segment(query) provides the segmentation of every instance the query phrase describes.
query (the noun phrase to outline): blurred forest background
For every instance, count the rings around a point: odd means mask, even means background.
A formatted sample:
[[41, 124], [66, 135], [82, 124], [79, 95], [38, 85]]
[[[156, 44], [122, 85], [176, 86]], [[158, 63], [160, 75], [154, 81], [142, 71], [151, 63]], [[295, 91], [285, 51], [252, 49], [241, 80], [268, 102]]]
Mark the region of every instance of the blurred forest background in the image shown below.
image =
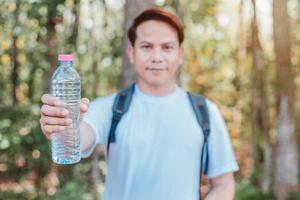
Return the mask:
[[100, 95], [108, 95], [131, 83], [133, 79], [132, 70], [123, 50], [128, 43], [123, 34], [134, 16], [145, 8], [154, 5], [162, 6], [178, 14], [185, 24], [186, 39], [184, 45], [186, 53], [185, 62], [178, 77], [179, 84], [186, 89], [203, 94], [217, 103], [226, 121], [241, 170], [236, 175], [238, 200], [255, 199], [300, 199], [299, 173], [300, 105], [300, 0], [155, 0], [36, 0], [0, 0], [0, 163], [0, 199], [101, 199], [106, 171], [106, 166], [101, 148], [97, 149], [91, 157], [71, 166], [58, 166], [51, 161], [49, 143], [40, 131], [39, 123], [40, 95], [49, 92], [49, 84], [57, 63], [57, 54], [62, 53], [73, 53], [76, 59], [75, 65], [82, 78], [82, 96], [92, 99]]

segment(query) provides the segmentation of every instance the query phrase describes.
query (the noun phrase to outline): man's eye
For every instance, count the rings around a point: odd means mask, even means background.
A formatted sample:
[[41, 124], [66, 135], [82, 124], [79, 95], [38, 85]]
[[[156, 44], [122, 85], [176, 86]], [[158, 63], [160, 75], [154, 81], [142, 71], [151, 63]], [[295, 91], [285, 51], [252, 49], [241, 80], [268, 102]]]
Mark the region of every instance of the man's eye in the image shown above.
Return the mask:
[[143, 49], [150, 49], [152, 47], [149, 45], [144, 45], [140, 47]]
[[165, 46], [164, 49], [167, 50], [172, 50], [173, 48], [173, 46]]

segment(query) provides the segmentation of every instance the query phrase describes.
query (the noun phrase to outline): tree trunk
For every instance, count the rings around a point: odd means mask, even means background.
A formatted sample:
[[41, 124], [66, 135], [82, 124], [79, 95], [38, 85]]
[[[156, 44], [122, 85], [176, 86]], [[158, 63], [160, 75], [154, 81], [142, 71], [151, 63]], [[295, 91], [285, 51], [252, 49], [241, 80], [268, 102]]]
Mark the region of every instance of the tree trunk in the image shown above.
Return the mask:
[[77, 41], [78, 33], [80, 18], [80, 0], [74, 0], [73, 15], [74, 13], [75, 19], [73, 26], [73, 31], [72, 35], [68, 38], [69, 42], [67, 43], [72, 44], [73, 44], [72, 47], [74, 48], [72, 52], [76, 52], [77, 48]]
[[125, 87], [131, 84], [136, 80], [133, 66], [131, 64], [127, 56], [126, 51], [127, 47], [130, 45], [129, 41], [127, 37], [127, 31], [131, 25], [131, 24], [136, 16], [145, 9], [154, 6], [154, 0], [146, 0], [142, 1], [138, 0], [126, 0], [125, 5], [125, 20], [123, 25], [124, 35], [123, 41], [123, 45], [122, 50], [123, 48], [122, 68], [122, 87]]
[[235, 91], [234, 92], [233, 96], [235, 104], [232, 121], [235, 125], [234, 129], [232, 129], [231, 133], [235, 138], [239, 138], [241, 136], [242, 124], [242, 106], [241, 90], [242, 86], [241, 85], [241, 81], [240, 77], [242, 76], [242, 71], [245, 66], [245, 62], [247, 54], [247, 46], [246, 48], [247, 39], [245, 30], [244, 17], [244, 0], [240, 0], [238, 11], [238, 16], [237, 35], [238, 45], [235, 69], [235, 76], [232, 82]]
[[[266, 71], [264, 68], [263, 58], [263, 54], [259, 38], [259, 31], [257, 22], [256, 11], [256, 0], [252, 0], [253, 10], [252, 33], [252, 43], [253, 64], [252, 73], [253, 87], [252, 96], [252, 115], [253, 143], [253, 147], [254, 161], [255, 165], [258, 170], [263, 170], [265, 173], [263, 177], [258, 177], [258, 184], [266, 193], [270, 191], [271, 177], [272, 171], [270, 161], [271, 163], [271, 149], [269, 133], [269, 124], [268, 107], [266, 94], [265, 77]], [[259, 146], [260, 140], [263, 140], [263, 146]]]
[[[176, 13], [176, 14], [183, 23], [183, 14], [181, 8], [180, 0], [175, 0], [174, 2], [174, 6]], [[183, 84], [183, 69], [181, 65], [178, 70], [177, 77], [176, 76], [176, 81], [179, 86], [182, 86]]]
[[93, 189], [93, 198], [94, 200], [98, 200], [100, 195], [99, 194], [99, 190], [98, 190], [100, 179], [100, 168], [98, 167], [99, 165], [99, 152], [97, 148], [95, 148], [95, 149], [92, 156], [92, 173]]
[[[95, 55], [94, 56], [92, 67], [92, 71], [94, 75], [94, 79], [93, 88], [92, 94], [94, 98], [98, 96], [99, 84], [99, 78], [100, 80], [99, 73], [99, 60], [101, 60], [101, 56], [98, 52], [99, 38], [97, 35], [98, 29], [97, 31], [98, 26], [96, 24], [92, 30], [91, 28], [91, 53]], [[93, 193], [93, 198], [94, 200], [98, 200], [100, 196], [99, 191], [99, 183], [101, 182], [100, 178], [99, 157], [100, 156], [98, 148], [95, 148], [95, 149], [92, 155], [92, 171]], [[96, 10], [94, 9], [90, 9], [94, 12], [92, 12], [92, 16], [93, 22], [97, 23], [97, 17], [98, 17], [96, 12], [100, 9], [100, 5], [104, 7], [106, 12], [106, 5], [104, 0], [99, 1], [97, 0], [92, 2], [91, 7], [95, 8], [96, 5]], [[107, 27], [102, 26], [103, 30]]]
[[241, 87], [240, 82], [241, 70], [243, 67], [243, 62], [246, 58], [247, 50], [246, 43], [247, 41], [245, 32], [244, 21], [244, 13], [243, 15], [244, 9], [244, 0], [241, 0], [239, 7], [238, 22], [238, 51], [237, 60], [236, 71], [235, 85], [237, 92], [238, 90], [237, 101], [240, 97], [239, 93]]
[[[13, 31], [13, 38], [12, 55], [12, 64], [13, 62], [12, 68], [11, 79], [12, 85], [12, 89], [11, 93], [12, 97], [12, 102], [14, 106], [17, 102], [17, 92], [18, 82], [19, 64], [17, 56], [18, 56], [18, 49], [17, 44], [18, 34], [20, 33], [16, 33], [14, 29]], [[20, 4], [20, 0], [17, 0], [16, 3], [16, 9], [14, 14], [15, 22], [15, 27], [19, 26], [18, 25], [19, 10]]]
[[285, 198], [288, 194], [290, 192], [296, 188], [299, 182], [299, 174], [298, 157], [295, 127], [295, 92], [294, 73], [292, 72], [290, 56], [290, 31], [289, 18], [287, 12], [287, 0], [273, 0], [273, 8], [274, 44], [276, 57], [277, 73], [277, 107], [276, 126], [277, 138], [275, 161], [276, 162], [275, 169], [275, 177], [274, 188], [275, 196], [280, 200]]
[[[235, 70], [235, 77], [233, 81], [233, 84], [235, 88], [235, 92], [234, 96], [236, 104], [236, 108], [234, 112], [236, 113], [235, 116], [242, 116], [241, 111], [242, 107], [241, 102], [241, 83], [240, 78], [242, 74], [242, 70], [244, 66], [244, 62], [246, 58], [247, 49], [246, 46], [246, 41], [247, 41], [245, 32], [244, 19], [244, 0], [241, 0], [239, 6], [238, 19], [238, 45], [237, 60]], [[241, 125], [241, 117], [235, 117], [234, 119], [234, 123], [237, 124]], [[234, 135], [240, 135], [240, 130], [239, 132]], [[241, 130], [240, 126], [236, 129]]]
[[34, 62], [34, 63], [31, 69], [30, 70], [30, 76], [28, 82], [28, 97], [32, 103], [33, 102], [34, 102], [35, 87], [34, 84], [35, 77], [35, 73], [38, 68], [38, 66], [39, 65], [35, 64], [39, 62]]
[[44, 79], [43, 86], [43, 93], [50, 93], [51, 91], [51, 79], [52, 75], [56, 69], [57, 58], [56, 45], [56, 32], [55, 28], [56, 24], [61, 23], [62, 19], [59, 17], [55, 15], [53, 17], [50, 13], [48, 16], [47, 31], [47, 39], [46, 44], [48, 48], [47, 57], [50, 67], [44, 74], [44, 76], [43, 81]]

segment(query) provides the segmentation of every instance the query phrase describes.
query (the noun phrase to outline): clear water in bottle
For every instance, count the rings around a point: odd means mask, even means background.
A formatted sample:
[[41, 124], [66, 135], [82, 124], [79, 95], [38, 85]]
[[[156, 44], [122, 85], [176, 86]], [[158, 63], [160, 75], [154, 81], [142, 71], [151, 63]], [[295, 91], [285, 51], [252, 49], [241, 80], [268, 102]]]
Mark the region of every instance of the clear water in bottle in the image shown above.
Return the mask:
[[51, 146], [52, 152], [52, 159], [55, 163], [60, 164], [72, 164], [80, 161], [81, 157], [80, 144], [80, 130], [79, 126], [80, 110], [81, 86], [80, 78], [73, 66], [73, 56], [68, 54], [60, 54], [59, 57], [59, 62], [58, 67], [52, 77], [52, 95], [61, 100], [65, 103], [65, 107], [69, 112], [69, 116], [72, 120], [72, 123], [69, 128], [61, 132], [52, 134]]

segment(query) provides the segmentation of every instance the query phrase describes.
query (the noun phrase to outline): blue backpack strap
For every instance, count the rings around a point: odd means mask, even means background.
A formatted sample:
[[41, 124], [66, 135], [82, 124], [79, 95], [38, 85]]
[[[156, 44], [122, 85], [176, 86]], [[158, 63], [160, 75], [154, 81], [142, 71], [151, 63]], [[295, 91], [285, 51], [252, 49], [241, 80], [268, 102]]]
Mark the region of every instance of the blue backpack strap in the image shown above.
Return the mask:
[[116, 142], [116, 138], [115, 134], [117, 126], [123, 115], [128, 111], [132, 98], [134, 91], [134, 84], [132, 84], [132, 85], [126, 88], [117, 94], [117, 96], [115, 97], [112, 109], [113, 114], [112, 119], [111, 127], [110, 128], [108, 140], [107, 145], [107, 154], [108, 156], [109, 152], [110, 143]]
[[[200, 95], [189, 92], [187, 92], [190, 101], [192, 105], [194, 111], [196, 115], [197, 121], [202, 129], [204, 136], [204, 140], [201, 153], [200, 174], [200, 180], [201, 178], [201, 174], [203, 170], [205, 174], [207, 174], [209, 158], [208, 147], [208, 137], [210, 133], [210, 126], [209, 115], [206, 101], [204, 97]], [[204, 164], [204, 170], [203, 167], [203, 162]]]

